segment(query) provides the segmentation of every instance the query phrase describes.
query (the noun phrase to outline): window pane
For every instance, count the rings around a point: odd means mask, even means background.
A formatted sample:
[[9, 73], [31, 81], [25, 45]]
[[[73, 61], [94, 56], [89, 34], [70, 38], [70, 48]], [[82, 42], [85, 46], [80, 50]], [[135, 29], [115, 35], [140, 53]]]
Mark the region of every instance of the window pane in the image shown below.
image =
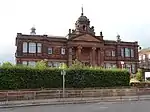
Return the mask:
[[63, 48], [61, 48], [61, 54], [65, 54], [65, 49]]
[[41, 43], [37, 43], [37, 53], [41, 53], [41, 47], [42, 47]]
[[106, 56], [111, 56], [111, 51], [106, 51], [105, 54], [106, 52]]
[[129, 48], [125, 48], [125, 57], [130, 57], [130, 49]]
[[130, 73], [131, 71], [131, 64], [126, 64], [126, 68]]
[[36, 45], [41, 47], [42, 46], [41, 43], [36, 43], [38, 44]]
[[124, 48], [121, 48], [121, 57], [124, 57]]
[[36, 43], [29, 43], [29, 53], [36, 53]]
[[117, 67], [116, 64], [112, 64], [112, 68], [116, 68]]
[[48, 62], [48, 66], [50, 67], [54, 67], [53, 66], [52, 62]]
[[27, 51], [27, 42], [23, 42], [23, 52], [26, 53]]
[[111, 68], [111, 64], [110, 63], [106, 63], [106, 69], [110, 69]]
[[145, 60], [145, 55], [143, 55], [143, 60]]
[[115, 54], [115, 51], [112, 51], [112, 55], [114, 58]]
[[23, 66], [24, 65], [27, 65], [27, 61], [22, 61]]
[[28, 64], [29, 66], [33, 66], [33, 68], [36, 64], [36, 62], [34, 61], [29, 61]]
[[131, 49], [131, 57], [134, 57], [134, 51], [135, 50]]
[[52, 48], [48, 48], [48, 54], [52, 54]]
[[139, 60], [142, 60], [142, 58], [143, 57], [139, 56]]
[[146, 55], [144, 55], [146, 54], [142, 55], [142, 59], [144, 63], [145, 61]]
[[58, 62], [54, 62], [53, 65], [55, 67], [59, 67], [60, 65], [60, 63]]
[[148, 59], [150, 59], [150, 54], [148, 54]]
[[135, 64], [132, 64], [132, 73], [135, 73]]

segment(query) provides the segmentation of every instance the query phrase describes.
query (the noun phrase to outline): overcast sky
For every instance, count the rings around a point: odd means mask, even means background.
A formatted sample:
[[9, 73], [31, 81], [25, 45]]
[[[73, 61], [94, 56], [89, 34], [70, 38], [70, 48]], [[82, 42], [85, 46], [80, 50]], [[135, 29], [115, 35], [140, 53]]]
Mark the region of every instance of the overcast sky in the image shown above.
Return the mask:
[[21, 33], [28, 34], [30, 33], [30, 29], [33, 25], [37, 29], [35, 33], [43, 35], [44, 34], [62, 36], [66, 36], [69, 28], [74, 29], [74, 24], [77, 19], [81, 14], [81, 7], [83, 3], [84, 13], [90, 20], [92, 24], [95, 28], [96, 33], [98, 36], [100, 31], [103, 31], [104, 39], [115, 40], [117, 33], [120, 34], [122, 40], [127, 41], [138, 41], [142, 47], [149, 47], [150, 38], [150, 15], [149, 10], [150, 12], [149, 0], [0, 0], [0, 58], [0, 62], [7, 61], [14, 62], [15, 58], [14, 54], [16, 49], [15, 44], [15, 40], [17, 32]]

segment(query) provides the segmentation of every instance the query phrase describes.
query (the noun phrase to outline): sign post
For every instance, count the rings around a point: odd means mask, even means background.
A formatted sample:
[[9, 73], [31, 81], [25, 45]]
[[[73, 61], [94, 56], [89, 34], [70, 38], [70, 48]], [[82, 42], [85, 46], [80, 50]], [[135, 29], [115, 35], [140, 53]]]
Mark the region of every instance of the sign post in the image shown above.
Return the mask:
[[65, 96], [65, 77], [66, 73], [65, 69], [65, 65], [64, 62], [60, 68], [63, 70], [61, 70], [61, 74], [63, 77], [63, 85], [62, 83], [63, 89], [63, 99]]

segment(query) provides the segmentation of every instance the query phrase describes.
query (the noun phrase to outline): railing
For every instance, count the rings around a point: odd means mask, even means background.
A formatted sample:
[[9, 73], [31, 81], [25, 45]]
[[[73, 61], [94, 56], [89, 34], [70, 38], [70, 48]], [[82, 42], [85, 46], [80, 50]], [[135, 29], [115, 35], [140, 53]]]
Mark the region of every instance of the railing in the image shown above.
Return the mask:
[[[150, 95], [150, 89], [148, 88], [140, 88], [138, 89], [104, 89], [86, 90], [66, 90], [65, 93], [65, 98], [99, 98], [114, 97], [118, 97], [120, 98], [130, 96], [138, 96], [138, 97], [142, 95]], [[62, 90], [43, 90], [39, 91], [14, 91], [0, 92], [0, 102], [16, 101], [29, 100], [33, 100], [50, 99], [59, 99], [63, 98], [63, 94]]]

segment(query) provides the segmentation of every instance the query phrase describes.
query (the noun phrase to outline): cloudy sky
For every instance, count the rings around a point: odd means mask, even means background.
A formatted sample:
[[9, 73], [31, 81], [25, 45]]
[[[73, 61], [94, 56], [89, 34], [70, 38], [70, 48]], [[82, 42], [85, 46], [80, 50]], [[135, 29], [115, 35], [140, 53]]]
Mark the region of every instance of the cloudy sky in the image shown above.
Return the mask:
[[16, 48], [15, 43], [16, 34], [19, 33], [29, 34], [32, 26], [36, 26], [36, 33], [41, 35], [45, 34], [52, 35], [63, 36], [67, 35], [69, 28], [74, 28], [74, 24], [77, 19], [81, 13], [81, 9], [82, 3], [84, 8], [84, 14], [90, 19], [91, 23], [95, 28], [96, 33], [98, 36], [100, 31], [103, 31], [104, 39], [108, 39], [112, 40], [116, 39], [117, 32], [121, 36], [122, 40], [127, 41], [138, 41], [140, 46], [145, 47], [150, 47], [149, 43], [150, 39], [150, 13], [149, 0], [0, 0], [0, 62], [7, 61], [15, 62], [15, 56], [14, 56]]

